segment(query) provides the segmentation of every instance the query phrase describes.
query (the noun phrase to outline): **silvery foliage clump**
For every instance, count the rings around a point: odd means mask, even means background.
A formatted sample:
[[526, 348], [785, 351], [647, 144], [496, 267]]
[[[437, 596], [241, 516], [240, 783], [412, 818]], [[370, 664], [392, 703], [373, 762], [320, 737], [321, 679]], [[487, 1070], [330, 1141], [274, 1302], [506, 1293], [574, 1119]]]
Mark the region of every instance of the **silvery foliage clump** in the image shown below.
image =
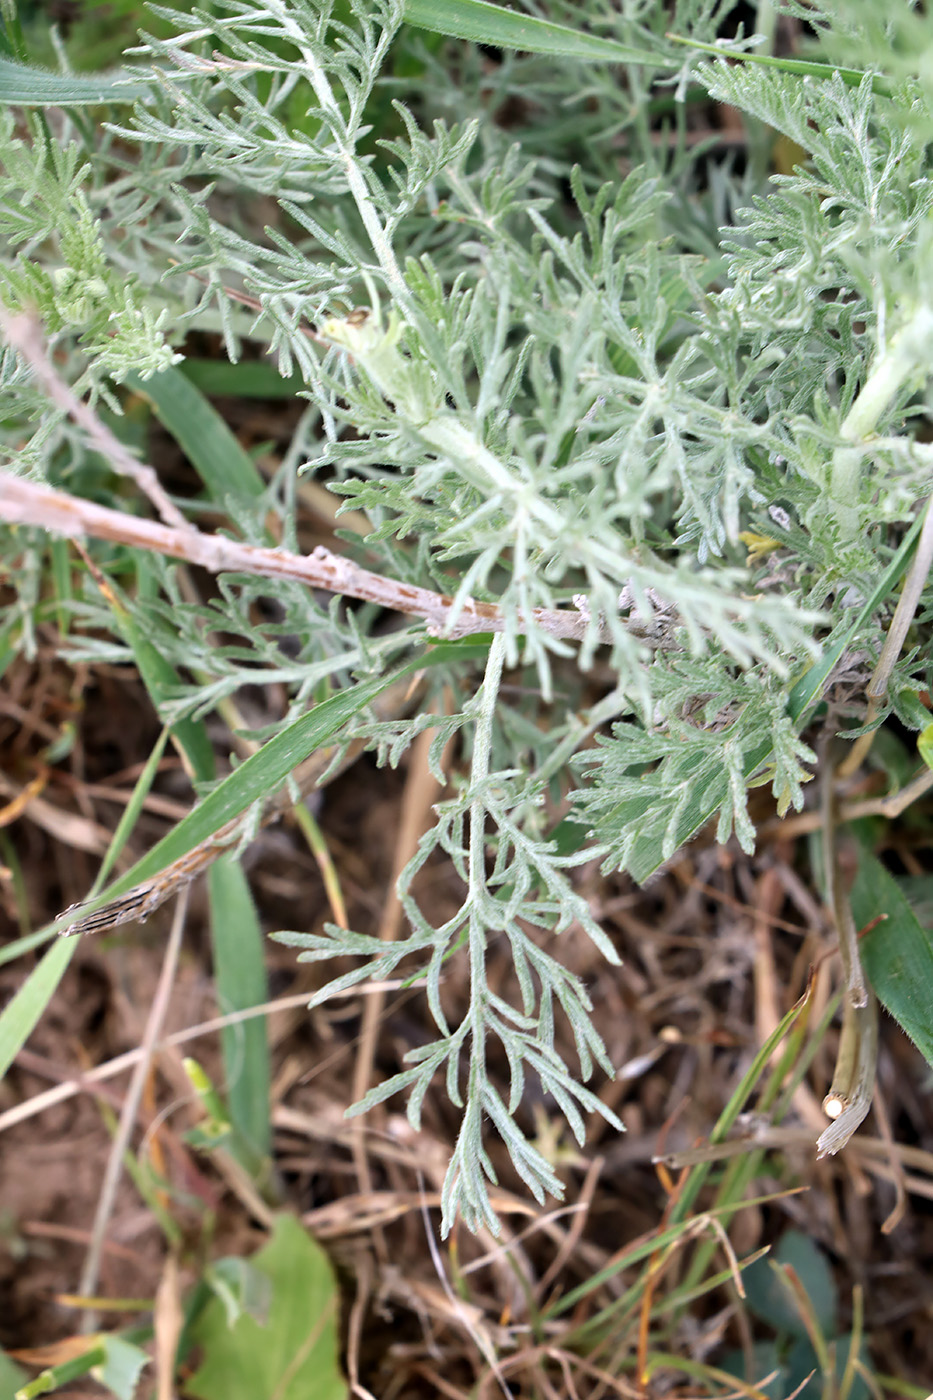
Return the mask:
[[[616, 1119], [581, 1081], [611, 1061], [591, 1022], [587, 989], [560, 961], [566, 939], [586, 934], [611, 962], [618, 957], [575, 882], [585, 861], [647, 878], [709, 817], [751, 852], [748, 787], [770, 783], [781, 810], [800, 807], [815, 755], [787, 710], [789, 688], [865, 598], [933, 477], [930, 452], [914, 440], [911, 419], [926, 409], [933, 317], [929, 91], [909, 75], [909, 25], [930, 26], [905, 3], [799, 7], [832, 60], [868, 64], [858, 25], [883, 27], [896, 70], [888, 87], [724, 62], [672, 42], [667, 31], [710, 43], [728, 6], [705, 0], [588, 5], [592, 29], [658, 55], [657, 67], [618, 69], [504, 54], [501, 61], [400, 28], [400, 3], [355, 0], [347, 23], [323, 0], [220, 0], [208, 11], [156, 11], [178, 31], [130, 56], [158, 70], [155, 98], [94, 128], [78, 117], [2, 118], [2, 300], [37, 307], [73, 386], [119, 423], [122, 379], [176, 363], [189, 333], [219, 331], [233, 361], [250, 339], [303, 379], [307, 409], [263, 500], [226, 503], [239, 536], [263, 544], [270, 510], [293, 548], [295, 477], [314, 472], [372, 525], [365, 543], [345, 544], [371, 570], [453, 596], [451, 623], [477, 598], [500, 604], [505, 624], [485, 650], [428, 670], [417, 715], [389, 721], [361, 712], [345, 737], [362, 735], [395, 764], [420, 730], [434, 728], [434, 764], [451, 737], [458, 745], [450, 791], [400, 883], [409, 932], [397, 944], [342, 930], [286, 935], [313, 960], [353, 954], [359, 964], [319, 994], [405, 968], [424, 973], [437, 1036], [366, 1103], [406, 1089], [413, 1124], [440, 1072], [463, 1121], [444, 1191], [444, 1219], [495, 1226], [486, 1186], [496, 1176], [483, 1139], [489, 1119], [534, 1195], [561, 1190], [553, 1168], [515, 1122], [529, 1074], [554, 1098], [581, 1142], [586, 1113]], [[418, 655], [434, 640], [416, 620], [388, 631], [372, 610], [340, 608], [291, 583], [277, 590], [278, 624], [257, 630], [251, 607], [270, 590], [260, 579], [227, 578], [210, 606], [191, 603], [169, 562], [148, 561], [150, 587], [128, 602], [168, 662], [196, 680], [165, 698], [165, 719], [204, 714], [245, 685], [284, 684], [296, 716], [321, 690]], [[112, 500], [115, 483], [10, 353], [2, 361], [7, 456], [19, 469]], [[74, 595], [67, 653], [75, 660], [131, 661], [100, 594], [88, 584]], [[745, 112], [750, 141], [742, 163], [689, 136], [697, 92]], [[450, 859], [463, 887], [461, 907], [438, 928], [417, 898], [416, 874], [439, 851]], [[40, 604], [38, 552], [19, 557], [5, 638], [30, 648]], [[896, 669], [890, 702], [914, 729], [929, 662], [914, 649]], [[445, 1006], [443, 973], [457, 950], [470, 961], [470, 1005], [458, 1021]], [[486, 983], [487, 954], [508, 943], [521, 999], [511, 1006]], [[577, 609], [581, 641], [555, 640], [532, 609]], [[493, 1040], [504, 1050], [512, 1087], [502, 1098], [487, 1065]], [[890, 615], [882, 609], [860, 643], [867, 675]], [[557, 1049], [556, 1017], [570, 1021], [579, 1062], [568, 1066]], [[774, 132], [793, 153], [785, 174], [771, 174]], [[392, 65], [401, 44], [418, 65], [414, 84]], [[580, 8], [566, 0], [548, 15], [574, 24]], [[259, 299], [260, 314], [229, 297], [229, 286]], [[241, 647], [211, 643], [217, 631], [247, 639]]]

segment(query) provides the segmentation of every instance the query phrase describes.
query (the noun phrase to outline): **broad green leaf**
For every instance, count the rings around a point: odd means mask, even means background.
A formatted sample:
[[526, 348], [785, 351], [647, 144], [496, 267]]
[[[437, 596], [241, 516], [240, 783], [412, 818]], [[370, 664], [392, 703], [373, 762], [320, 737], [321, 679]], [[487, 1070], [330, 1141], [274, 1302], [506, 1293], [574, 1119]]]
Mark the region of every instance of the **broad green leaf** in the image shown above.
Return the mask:
[[229, 1327], [233, 1326], [242, 1315], [249, 1315], [261, 1326], [266, 1325], [273, 1292], [271, 1279], [250, 1261], [240, 1257], [226, 1257], [208, 1265], [204, 1272], [203, 1282], [221, 1303]]
[[829, 1336], [834, 1333], [836, 1322], [837, 1295], [831, 1269], [826, 1257], [809, 1236], [791, 1228], [783, 1234], [773, 1254], [754, 1263], [743, 1274], [749, 1309], [775, 1329], [800, 1337], [808, 1337], [807, 1328], [799, 1311], [794, 1305], [787, 1291], [775, 1276], [775, 1265], [792, 1267], [811, 1302], [813, 1314], [822, 1333]]
[[[754, 1395], [763, 1397], [767, 1400], [784, 1400], [788, 1392], [782, 1372], [782, 1364], [785, 1348], [779, 1348], [776, 1340], [755, 1341], [747, 1351], [736, 1349], [728, 1352], [718, 1363], [721, 1370], [740, 1380], [756, 1383]], [[763, 1378], [773, 1376], [766, 1385]]]
[[0, 1350], [0, 1400], [14, 1400], [17, 1389], [26, 1381], [26, 1375], [4, 1352]]
[[185, 1393], [206, 1400], [251, 1400], [274, 1396], [278, 1400], [347, 1400], [348, 1387], [338, 1368], [338, 1289], [328, 1257], [294, 1217], [284, 1215], [277, 1218], [271, 1241], [251, 1259], [251, 1266], [268, 1276], [272, 1287], [264, 1326], [244, 1311], [230, 1327], [226, 1308], [219, 1298], [211, 1298], [193, 1325], [189, 1336], [202, 1348], [203, 1362], [185, 1386]]
[[56, 106], [64, 107], [137, 102], [151, 98], [154, 85], [144, 77], [127, 70], [89, 75], [55, 72], [20, 63], [8, 57], [0, 57], [0, 104], [37, 107]]
[[897, 886], [907, 900], [916, 917], [922, 926], [928, 923], [933, 924], [933, 875], [921, 875], [917, 876], [902, 876], [897, 879]]
[[[870, 1400], [873, 1394], [877, 1397], [878, 1391], [873, 1384], [871, 1392], [863, 1376], [873, 1374], [865, 1338], [861, 1338], [857, 1354], [861, 1363], [861, 1372], [854, 1375], [851, 1385], [843, 1392], [842, 1383], [850, 1350], [853, 1344], [852, 1333], [847, 1333], [835, 1338], [832, 1350], [833, 1364], [829, 1377], [820, 1373], [810, 1338], [798, 1337], [785, 1361], [783, 1396], [794, 1396], [796, 1400], [821, 1400], [824, 1395], [840, 1396], [847, 1400]], [[903, 1393], [906, 1400], [907, 1394], [906, 1388]], [[819, 1374], [812, 1375], [815, 1368]]]
[[158, 417], [185, 453], [204, 483], [212, 499], [221, 503], [229, 494], [239, 498], [259, 497], [266, 487], [254, 463], [222, 418], [190, 379], [180, 369], [173, 367], [144, 379], [133, 371], [123, 381], [136, 392], [150, 401]]
[[676, 66], [656, 55], [562, 25], [519, 13], [483, 0], [404, 0], [404, 19], [408, 24], [448, 36], [499, 47], [581, 60], [646, 65], [659, 68]]
[[863, 929], [880, 915], [887, 916], [860, 940], [860, 949], [864, 968], [878, 998], [914, 1042], [929, 1064], [933, 1065], [933, 939], [929, 930], [921, 925], [897, 883], [876, 857], [866, 850], [859, 855], [858, 870], [851, 894], [851, 906], [857, 929]]
[[105, 1349], [104, 1361], [93, 1368], [93, 1376], [119, 1400], [133, 1400], [142, 1370], [151, 1362], [151, 1357], [142, 1349], [118, 1335], [110, 1335], [102, 1338]]
[[[133, 1400], [142, 1370], [152, 1360], [147, 1353], [118, 1334], [103, 1334], [87, 1338], [87, 1346], [82, 1352], [43, 1371], [31, 1381], [25, 1382], [16, 1393], [17, 1400], [28, 1400], [57, 1391], [89, 1373], [117, 1400]], [[6, 1400], [7, 1393], [2, 1389], [3, 1379], [0, 1375], [0, 1400]]]
[[[222, 856], [209, 870], [210, 924], [218, 1004], [224, 1014], [266, 1003], [269, 994], [262, 933], [248, 883], [238, 860]], [[271, 1148], [270, 1103], [270, 1068], [266, 1022], [261, 1017], [227, 1028], [221, 1033], [227, 1080], [227, 1104], [237, 1134], [245, 1138], [248, 1158], [267, 1159]], [[254, 1160], [242, 1161], [248, 1171], [255, 1172]]]

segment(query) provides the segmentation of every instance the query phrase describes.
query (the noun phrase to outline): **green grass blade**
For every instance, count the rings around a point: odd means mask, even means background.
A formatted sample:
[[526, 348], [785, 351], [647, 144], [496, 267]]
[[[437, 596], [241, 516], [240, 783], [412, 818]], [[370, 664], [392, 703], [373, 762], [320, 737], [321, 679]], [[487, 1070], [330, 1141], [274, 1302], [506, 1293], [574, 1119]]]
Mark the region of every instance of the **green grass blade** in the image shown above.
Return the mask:
[[[210, 871], [209, 890], [214, 968], [219, 1004], [224, 1011], [240, 1010], [268, 1001], [262, 933], [252, 903], [249, 887], [237, 862], [219, 860]], [[222, 1048], [229, 1093], [229, 1111], [236, 1131], [233, 1149], [247, 1172], [258, 1178], [271, 1147], [269, 1055], [264, 1021], [259, 1020], [223, 1032]], [[163, 734], [138, 782], [132, 801], [122, 818], [95, 883], [95, 890], [103, 882], [135, 821], [158, 764], [167, 735], [170, 731], [192, 777], [203, 782], [212, 778], [215, 771], [214, 753], [205, 723], [185, 718]], [[118, 625], [129, 640], [149, 696], [157, 710], [166, 687], [179, 684], [178, 674], [145, 636], [132, 617], [116, 609]], [[144, 557], [139, 560], [139, 593], [144, 595], [152, 590], [153, 578]]]
[[492, 4], [484, 0], [404, 0], [404, 18], [407, 23], [440, 34], [501, 48], [514, 49], [585, 61], [638, 64], [661, 68], [675, 66], [657, 55]]
[[859, 855], [857, 875], [849, 898], [857, 929], [864, 928], [880, 915], [887, 916], [860, 940], [860, 949], [864, 969], [879, 999], [917, 1046], [929, 1064], [933, 1066], [933, 935], [921, 925], [897, 883], [877, 858], [863, 849]]
[[142, 810], [145, 800], [151, 789], [170, 731], [166, 728], [161, 733], [135, 785], [130, 799], [121, 816], [95, 879], [95, 890], [104, 883], [131, 834]]
[[[648, 1260], [657, 1252], [681, 1237], [693, 1227], [692, 1219], [685, 1219], [673, 1225], [649, 1233], [618, 1253], [610, 1263], [557, 1300], [545, 1310], [543, 1316], [549, 1322], [572, 1310], [589, 1295], [637, 1264]], [[633, 1304], [637, 1306], [643, 1289], [643, 1283], [637, 1280], [621, 1298], [617, 1298], [599, 1314], [586, 1319], [575, 1332], [577, 1337], [592, 1329], [598, 1317], [605, 1319], [617, 1316], [620, 1310]], [[750, 1208], [778, 1200], [783, 1193], [777, 1192], [749, 1198], [739, 1203], [741, 1207]], [[705, 1213], [714, 1219], [722, 1214], [726, 1208], [713, 1207]]]
[[71, 578], [71, 549], [70, 542], [63, 538], [51, 538], [48, 542], [51, 578], [55, 601], [55, 623], [59, 636], [64, 639], [69, 635], [70, 625], [70, 617], [69, 604], [74, 601]]
[[[827, 80], [837, 73], [848, 86], [858, 87], [867, 75], [865, 71], [831, 65], [823, 62], [792, 59], [766, 54], [760, 54], [702, 42], [670, 33], [666, 36], [669, 41], [712, 55], [717, 58], [775, 68], [788, 74]], [[892, 89], [890, 81], [880, 75], [872, 74], [872, 90], [878, 95], [891, 97]]]
[[[126, 893], [144, 881], [156, 878], [166, 867], [215, 834], [220, 827], [280, 787], [289, 773], [311, 754], [331, 741], [345, 723], [396, 681], [433, 665], [448, 665], [482, 658], [489, 638], [484, 634], [457, 641], [438, 643], [401, 670], [355, 684], [326, 699], [272, 739], [217, 786], [206, 799], [101, 894], [88, 902], [82, 916]], [[75, 915], [63, 915], [30, 937], [30, 946], [36, 946], [73, 922]], [[7, 960], [0, 951], [0, 963]], [[26, 949], [18, 946], [17, 956]]]
[[[120, 629], [132, 648], [135, 661], [153, 706], [158, 712], [167, 690], [171, 687], [180, 685], [180, 678], [174, 668], [148, 639], [133, 618], [128, 616], [120, 620]], [[171, 726], [171, 734], [184, 760], [190, 776], [200, 781], [210, 781], [215, 773], [213, 749], [205, 725], [200, 721], [182, 717]], [[141, 575], [148, 560], [142, 554], [139, 558]]]
[[52, 946], [0, 1014], [0, 1079], [4, 1076], [16, 1055], [25, 1043], [45, 1011], [76, 949], [76, 945], [61, 940]]
[[[218, 1002], [221, 1013], [243, 1010], [268, 1002], [268, 985], [261, 930], [248, 883], [238, 860], [222, 856], [209, 870], [210, 922]], [[257, 1018], [225, 1029], [221, 1035], [227, 1082], [227, 1103], [232, 1124], [247, 1143], [251, 1160], [242, 1164], [252, 1171], [255, 1159], [268, 1159], [271, 1149], [270, 1098], [271, 1071], [265, 1018]]]
[[222, 418], [187, 375], [173, 367], [144, 379], [134, 372], [126, 376], [125, 383], [150, 402], [160, 420], [182, 449], [201, 478], [212, 499], [220, 503], [229, 495], [245, 499], [262, 495], [266, 486], [256, 466]]
[[4, 3], [0, 0], [0, 54], [6, 57], [25, 59], [28, 52], [17, 7], [8, 0]]
[[24, 64], [7, 57], [0, 57], [0, 104], [35, 107], [58, 106], [63, 107], [136, 102], [151, 99], [154, 86], [142, 75], [135, 75], [129, 70], [89, 75], [56, 72]]
[[[709, 1136], [709, 1143], [714, 1144], [724, 1142], [761, 1078], [766, 1075], [771, 1056], [807, 1008], [807, 999], [803, 998], [791, 1007], [759, 1050], [739, 1084], [733, 1092]], [[713, 1163], [705, 1162], [695, 1166], [679, 1195], [670, 1216], [672, 1222], [686, 1220], [712, 1168]], [[716, 1201], [717, 1205], [726, 1213], [736, 1210], [742, 1201], [740, 1197]], [[740, 1160], [727, 1168], [726, 1177], [738, 1167], [743, 1166]], [[772, 1074], [769, 1079], [772, 1086], [776, 1086], [783, 1077]], [[728, 1198], [731, 1194], [727, 1187], [724, 1195]], [[766, 1103], [770, 1096], [766, 1093], [763, 1097]], [[691, 1278], [691, 1284], [698, 1280]]]
[[55, 936], [56, 926], [54, 924], [23, 935], [4, 945], [0, 950], [0, 966], [15, 961], [29, 952], [46, 944]]
[[[30, 916], [28, 888], [19, 856], [6, 826], [0, 826], [0, 860], [7, 867], [6, 876], [12, 897], [12, 908], [15, 912], [16, 921], [21, 932], [21, 937], [17, 942], [30, 940], [32, 925]], [[3, 955], [8, 945], [0, 950], [0, 962], [4, 961]]]
[[[207, 797], [128, 871], [118, 878], [88, 909], [97, 908], [146, 880], [152, 879], [198, 844], [214, 835], [221, 826], [276, 790], [303, 760], [328, 742], [348, 720], [398, 678], [397, 672], [358, 683], [325, 700], [275, 736], [211, 791]], [[69, 920], [62, 917], [57, 923], [63, 927]]]

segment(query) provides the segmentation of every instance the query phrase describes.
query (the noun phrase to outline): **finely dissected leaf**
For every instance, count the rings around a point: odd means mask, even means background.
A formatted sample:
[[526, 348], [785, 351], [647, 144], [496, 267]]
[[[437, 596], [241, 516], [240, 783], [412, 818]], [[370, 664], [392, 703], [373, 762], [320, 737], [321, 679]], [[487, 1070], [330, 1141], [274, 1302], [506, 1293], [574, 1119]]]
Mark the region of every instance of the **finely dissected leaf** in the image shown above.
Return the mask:
[[[469, 708], [476, 721], [470, 781], [455, 799], [436, 805], [437, 821], [402, 874], [398, 887], [413, 929], [410, 937], [389, 943], [328, 925], [324, 935], [290, 932], [276, 937], [304, 950], [301, 958], [313, 962], [342, 952], [370, 959], [320, 990], [314, 1002], [361, 981], [387, 975], [405, 958], [415, 953], [428, 960], [428, 1001], [441, 1038], [405, 1057], [417, 1064], [374, 1090], [352, 1112], [362, 1111], [403, 1089], [409, 1091], [408, 1115], [417, 1128], [422, 1100], [437, 1073], [446, 1068], [448, 1094], [457, 1107], [465, 1107], [459, 1084], [462, 1054], [468, 1051], [470, 1092], [455, 1152], [442, 1191], [443, 1231], [448, 1233], [459, 1213], [470, 1227], [498, 1230], [485, 1183], [495, 1177], [482, 1143], [483, 1122], [487, 1116], [507, 1145], [519, 1174], [540, 1201], [546, 1192], [559, 1193], [562, 1187], [551, 1163], [521, 1131], [489, 1078], [487, 1041], [498, 1039], [511, 1066], [513, 1099], [521, 1096], [525, 1065], [553, 1095], [580, 1143], [584, 1134], [580, 1109], [598, 1113], [619, 1129], [619, 1118], [577, 1081], [590, 1077], [596, 1061], [605, 1072], [613, 1070], [604, 1045], [589, 1020], [591, 1003], [583, 983], [536, 945], [528, 927], [543, 927], [556, 918], [560, 932], [573, 920], [612, 962], [619, 957], [567, 875], [581, 860], [579, 853], [561, 857], [550, 841], [533, 839], [512, 817], [518, 791], [532, 799], [527, 781], [513, 773], [489, 773], [495, 713], [506, 643], [501, 633], [491, 641], [483, 685]], [[437, 848], [448, 854], [467, 885], [463, 903], [438, 931], [433, 928], [412, 891], [414, 877]], [[478, 1035], [472, 1014], [451, 1027], [440, 1001], [439, 978], [446, 958], [463, 943], [469, 945], [474, 984], [485, 1001], [483, 1035]], [[492, 929], [508, 937], [522, 989], [524, 1009], [520, 1014], [484, 987], [487, 942]], [[555, 1001], [572, 1026], [580, 1073], [571, 1072], [553, 1045]], [[495, 860], [487, 872], [483, 838], [488, 823]], [[532, 969], [540, 989], [533, 987]]]
[[[626, 796], [616, 806], [608, 806], [608, 795], [612, 789], [609, 765], [598, 774], [594, 791], [580, 793], [580, 806], [609, 813], [600, 817], [600, 834], [624, 854], [619, 862], [641, 884], [731, 802], [727, 775], [713, 735], [692, 732], [696, 743], [706, 742], [706, 759], [686, 753], [677, 756], [677, 746], [658, 740], [656, 753], [643, 748], [647, 735], [637, 734], [635, 741], [620, 745], [619, 761], [627, 767], [655, 759], [665, 752], [676, 753], [671, 768], [676, 777], [663, 767], [625, 784]], [[786, 719], [795, 729], [804, 724], [842, 658], [883, 600], [895, 589], [915, 549], [924, 518], [919, 514], [855, 617], [828, 643], [813, 666], [809, 666], [787, 695]], [[747, 781], [775, 757], [775, 742], [757, 739], [769, 722], [766, 713], [759, 718], [747, 708], [744, 716], [749, 741], [741, 751], [741, 771]], [[618, 833], [615, 842], [608, 830], [610, 822]], [[702, 693], [708, 686], [698, 681], [695, 692]], [[683, 801], [674, 802], [680, 786]], [[607, 795], [600, 798], [600, 783]], [[663, 791], [669, 801], [660, 800]]]
[[212, 1298], [191, 1329], [192, 1339], [203, 1349], [203, 1362], [186, 1384], [186, 1392], [205, 1400], [254, 1400], [262, 1395], [280, 1400], [346, 1400], [349, 1389], [338, 1368], [338, 1321], [339, 1297], [334, 1275], [325, 1253], [292, 1216], [278, 1216], [271, 1241], [251, 1259], [251, 1266], [268, 1276], [272, 1287], [264, 1326], [246, 1311], [230, 1326], [221, 1299]]
[[481, 0], [404, 0], [403, 14], [406, 22], [434, 32], [503, 48], [511, 48], [580, 60], [663, 66], [655, 55], [563, 25], [550, 22]]
[[860, 947], [864, 968], [879, 999], [914, 1042], [929, 1064], [933, 1065], [933, 934], [919, 922], [897, 883], [876, 857], [866, 851], [860, 851], [856, 878], [851, 893], [851, 905], [857, 929], [865, 928], [881, 915], [883, 919], [861, 939]]
[[[352, 7], [268, 1], [179, 12], [139, 48], [158, 71], [148, 98], [119, 124], [66, 117], [54, 141], [42, 116], [0, 106], [0, 296], [12, 315], [39, 313], [53, 366], [79, 398], [113, 423], [145, 393], [198, 472], [205, 491], [177, 504], [196, 527], [313, 549], [299, 476], [311, 471], [367, 524], [337, 546], [394, 584], [443, 594], [451, 639], [428, 653], [422, 629], [294, 584], [226, 573], [210, 586], [110, 539], [89, 545], [129, 618], [124, 627], [59, 546], [50, 591], [43, 540], [17, 524], [3, 562], [13, 602], [0, 621], [0, 669], [58, 621], [76, 663], [137, 667], [197, 775], [210, 767], [199, 724], [254, 688], [274, 687], [285, 703], [254, 737], [265, 745], [123, 880], [153, 875], [265, 795], [310, 748], [344, 738], [368, 742], [393, 764], [427, 726], [435, 771], [452, 739], [461, 761], [400, 887], [411, 930], [393, 943], [334, 929], [291, 937], [311, 959], [349, 956], [332, 990], [405, 967], [423, 974], [437, 1036], [368, 1101], [404, 1087], [414, 1121], [441, 1074], [463, 1121], [443, 1196], [445, 1213], [492, 1225], [486, 1132], [492, 1123], [533, 1193], [556, 1189], [555, 1169], [515, 1123], [532, 1076], [578, 1136], [594, 1101], [580, 1081], [611, 1063], [593, 1027], [586, 984], [566, 970], [561, 940], [583, 929], [610, 960], [618, 952], [585, 899], [577, 868], [594, 858], [644, 879], [712, 816], [718, 840], [754, 844], [747, 788], [768, 784], [781, 811], [800, 806], [827, 726], [866, 721], [859, 703], [891, 618], [930, 485], [933, 456], [914, 431], [932, 363], [933, 91], [919, 58], [930, 46], [932, 17], [911, 6], [910, 22], [861, 0], [812, 11], [814, 61], [762, 56], [751, 37], [720, 46], [716, 5], [679, 5], [680, 44], [665, 33], [663, 5], [606, 6], [557, 26], [515, 8], [456, 0], [354, 0]], [[148, 507], [18, 352], [0, 357], [0, 383], [10, 408], [0, 433], [12, 469], [136, 514]], [[253, 441], [275, 438], [278, 467], [265, 486], [245, 448], [217, 418], [176, 353], [221, 334], [229, 362], [211, 383], [245, 396], [280, 367], [295, 398], [276, 424], [252, 414]], [[906, 732], [926, 728], [933, 587], [921, 578], [923, 596], [886, 693]], [[743, 162], [691, 137], [688, 104], [713, 98], [744, 113], [750, 137]], [[421, 672], [416, 712], [374, 719], [368, 705], [392, 667]], [[462, 904], [440, 925], [415, 876], [440, 854], [463, 886]], [[456, 1024], [443, 987], [451, 957], [470, 957], [470, 1013]], [[513, 959], [520, 1003], [510, 1007], [485, 981], [490, 945]], [[424, 42], [410, 22], [509, 50], [491, 63], [472, 47]], [[497, 638], [477, 651], [453, 639], [480, 606]], [[506, 1067], [507, 1086], [486, 1065], [487, 1044]], [[693, 1206], [697, 1171], [675, 1209]]]
[[56, 106], [86, 106], [143, 101], [152, 97], [152, 83], [143, 75], [124, 70], [109, 74], [82, 75], [70, 73], [58, 73], [20, 63], [10, 58], [0, 56], [0, 104], [37, 107]]

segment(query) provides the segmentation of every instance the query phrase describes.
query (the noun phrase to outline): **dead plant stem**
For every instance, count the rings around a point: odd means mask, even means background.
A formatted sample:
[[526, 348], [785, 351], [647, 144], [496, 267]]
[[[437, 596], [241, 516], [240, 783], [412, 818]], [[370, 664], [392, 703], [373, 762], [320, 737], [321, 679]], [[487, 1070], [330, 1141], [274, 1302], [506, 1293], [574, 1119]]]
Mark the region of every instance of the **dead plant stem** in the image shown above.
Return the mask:
[[[177, 903], [159, 981], [146, 1024], [139, 1060], [134, 1069], [121, 1112], [118, 1130], [112, 1144], [102, 1184], [89, 1247], [82, 1272], [78, 1292], [85, 1296], [93, 1295], [97, 1285], [107, 1226], [114, 1204], [119, 1181], [153, 1055], [169, 1005], [181, 944], [181, 939], [187, 907], [187, 894], [185, 890]], [[82, 1331], [92, 1332], [96, 1325], [96, 1314], [88, 1312], [83, 1320]]]
[[[220, 535], [208, 535], [186, 524], [177, 528], [109, 508], [28, 479], [0, 470], [0, 522], [30, 526], [70, 539], [92, 537], [176, 558], [214, 573], [237, 573], [296, 582], [425, 619], [430, 634], [454, 639], [473, 634], [506, 631], [506, 616], [500, 605], [471, 599], [456, 607], [452, 597], [376, 574], [319, 545], [310, 555], [295, 554], [283, 549], [248, 544]], [[581, 640], [592, 623], [584, 610], [534, 608], [518, 615], [519, 626], [539, 628], [557, 639]], [[609, 641], [608, 629], [603, 624], [599, 639]], [[630, 624], [633, 633], [640, 631], [636, 618]]]

